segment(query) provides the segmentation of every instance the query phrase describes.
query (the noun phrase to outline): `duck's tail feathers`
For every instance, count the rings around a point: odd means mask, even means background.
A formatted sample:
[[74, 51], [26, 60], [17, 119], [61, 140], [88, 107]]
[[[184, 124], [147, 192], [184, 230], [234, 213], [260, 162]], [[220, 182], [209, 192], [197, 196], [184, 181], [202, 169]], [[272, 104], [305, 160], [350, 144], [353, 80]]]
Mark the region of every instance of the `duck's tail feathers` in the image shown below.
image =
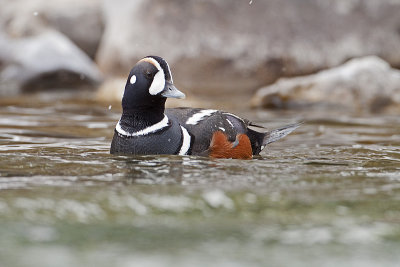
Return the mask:
[[286, 136], [292, 132], [300, 126], [303, 122], [298, 122], [296, 123], [290, 124], [280, 128], [267, 132], [259, 132], [248, 128], [248, 133], [247, 133], [251, 141], [253, 153], [253, 155], [258, 155], [266, 146], [267, 145], [280, 139]]
[[278, 140], [281, 139], [289, 134], [299, 127], [304, 123], [302, 122], [298, 122], [296, 123], [290, 124], [277, 129], [275, 129], [269, 132], [265, 133], [265, 135], [263, 141], [263, 146], [265, 146]]

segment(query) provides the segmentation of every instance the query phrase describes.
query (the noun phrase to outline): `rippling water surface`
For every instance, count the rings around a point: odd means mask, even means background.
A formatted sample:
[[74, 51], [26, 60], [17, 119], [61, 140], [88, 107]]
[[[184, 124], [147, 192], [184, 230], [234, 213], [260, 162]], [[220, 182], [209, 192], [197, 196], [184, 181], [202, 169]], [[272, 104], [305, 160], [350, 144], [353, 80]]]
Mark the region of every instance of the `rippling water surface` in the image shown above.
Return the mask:
[[240, 110], [235, 112], [271, 128], [302, 119], [307, 122], [293, 134], [267, 148], [260, 157], [250, 161], [232, 160], [214, 160], [200, 157], [154, 156], [130, 157], [109, 155], [109, 143], [120, 112], [118, 108], [81, 99], [61, 98], [54, 99], [37, 96], [27, 96], [20, 99], [0, 99], [0, 266], [276, 266], [399, 266], [400, 253], [400, 117], [379, 115], [354, 117], [326, 112], [288, 112], [282, 113]]

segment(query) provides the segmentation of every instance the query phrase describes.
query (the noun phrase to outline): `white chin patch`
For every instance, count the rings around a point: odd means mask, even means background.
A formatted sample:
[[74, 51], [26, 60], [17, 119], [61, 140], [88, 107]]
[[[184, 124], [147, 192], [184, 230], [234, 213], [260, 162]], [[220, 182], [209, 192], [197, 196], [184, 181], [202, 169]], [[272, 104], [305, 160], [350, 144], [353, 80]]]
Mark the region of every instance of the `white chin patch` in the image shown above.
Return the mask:
[[137, 76], [133, 75], [132, 76], [130, 79], [130, 84], [132, 84], [133, 85], [136, 81], [136, 77]]

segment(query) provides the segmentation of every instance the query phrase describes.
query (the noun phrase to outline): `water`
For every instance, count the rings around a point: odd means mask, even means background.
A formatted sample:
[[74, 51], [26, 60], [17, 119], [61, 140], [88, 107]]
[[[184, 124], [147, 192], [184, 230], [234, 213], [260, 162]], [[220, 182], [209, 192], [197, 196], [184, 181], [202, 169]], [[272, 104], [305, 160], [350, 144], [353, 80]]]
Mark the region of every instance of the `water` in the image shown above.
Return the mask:
[[350, 116], [326, 111], [312, 112], [272, 112], [229, 109], [268, 127], [277, 127], [301, 118], [307, 121], [300, 129], [283, 140], [269, 146], [261, 156], [250, 161], [232, 160], [216, 160], [198, 157], [160, 156], [146, 156], [136, 157], [112, 156], [108, 152], [113, 130], [121, 112], [114, 105], [94, 103], [84, 96], [77, 98], [34, 95], [0, 101], [0, 266], [267, 266], [399, 266], [400, 256], [400, 117], [386, 115]]

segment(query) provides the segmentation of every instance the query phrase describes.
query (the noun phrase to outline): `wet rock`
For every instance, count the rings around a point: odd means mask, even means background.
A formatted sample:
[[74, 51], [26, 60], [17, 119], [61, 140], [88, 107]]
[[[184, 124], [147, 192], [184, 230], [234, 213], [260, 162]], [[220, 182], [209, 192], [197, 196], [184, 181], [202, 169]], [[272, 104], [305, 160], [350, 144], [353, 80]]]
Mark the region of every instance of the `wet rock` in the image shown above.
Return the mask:
[[101, 7], [101, 0], [59, 0], [55, 1], [41, 0], [0, 0], [0, 26], [6, 34], [15, 38], [20, 38], [37, 35], [51, 29], [61, 32], [77, 45], [81, 49], [91, 57], [94, 58], [104, 29]]
[[23, 92], [46, 89], [63, 88], [74, 88], [84, 86], [92, 86], [101, 81], [101, 74], [95, 65], [88, 56], [72, 43], [70, 40], [60, 33], [53, 31], [49, 31], [30, 37], [15, 39], [0, 34], [0, 95], [11, 95]]
[[302, 77], [290, 78], [282, 78], [272, 85], [264, 87], [257, 91], [252, 100], [252, 105], [256, 107], [279, 108], [303, 107], [308, 108], [315, 106], [338, 108], [338, 107], [354, 111], [358, 111], [379, 112], [389, 108], [400, 107], [400, 71], [392, 68], [386, 61], [374, 56], [370, 56], [351, 60], [341, 66], [320, 72], [316, 74]]
[[351, 58], [374, 54], [382, 57], [393, 66], [400, 66], [399, 34], [400, 20], [400, 1], [386, 0], [367, 0], [363, 1], [353, 0], [322, 1], [316, 0], [306, 1], [290, 0], [286, 1], [276, 0], [257, 1], [203, 0], [168, 1], [146, 0], [104, 0], [104, 9], [106, 27], [97, 58], [99, 65], [105, 72], [125, 75], [138, 59], [149, 54], [157, 54], [167, 59], [173, 70], [174, 77], [178, 86], [205, 95], [217, 95], [248, 94], [253, 89], [273, 82], [280, 77], [309, 74], [324, 69], [339, 65]]

